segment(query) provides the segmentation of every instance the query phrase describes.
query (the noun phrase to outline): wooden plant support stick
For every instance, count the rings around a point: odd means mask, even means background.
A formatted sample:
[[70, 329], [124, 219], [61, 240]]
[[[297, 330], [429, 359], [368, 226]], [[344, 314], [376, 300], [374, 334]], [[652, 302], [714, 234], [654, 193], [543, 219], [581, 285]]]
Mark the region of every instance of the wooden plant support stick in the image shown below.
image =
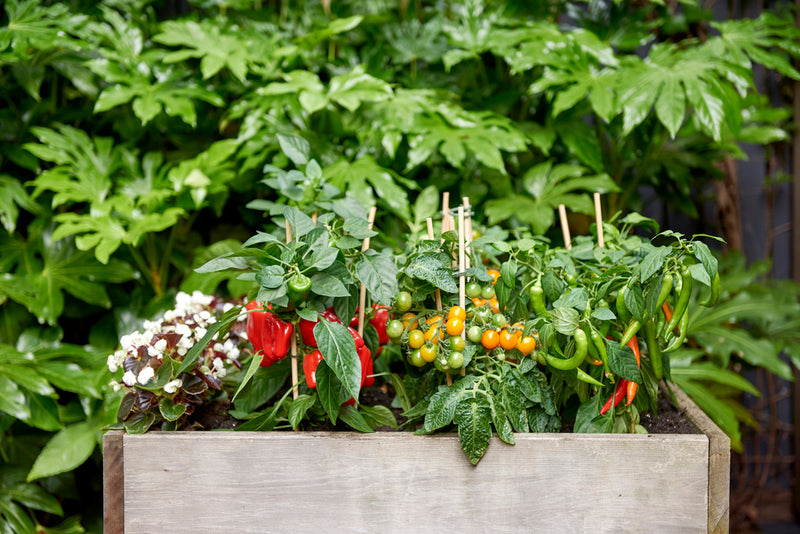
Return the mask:
[[449, 192], [443, 192], [442, 209], [442, 233], [449, 231], [454, 229], [454, 223], [452, 215], [450, 214], [449, 201]]
[[465, 263], [466, 269], [471, 268], [471, 243], [473, 239], [472, 223], [471, 218], [471, 213], [469, 197], [465, 196], [462, 198], [462, 202], [465, 212], [465, 245], [467, 248]]
[[[435, 239], [434, 238], [433, 223], [431, 218], [427, 218], [426, 221], [427, 225], [428, 237], [431, 240]], [[441, 290], [437, 289], [435, 293], [436, 304], [437, 310], [442, 310]]]
[[[459, 206], [457, 211], [458, 217], [458, 235], [459, 277], [459, 305], [462, 309], [466, 309], [465, 299], [466, 300], [465, 292], [466, 278], [465, 272], [466, 268], [465, 239], [465, 227], [464, 206]], [[465, 340], [465, 331], [463, 329], [460, 336]], [[463, 367], [460, 372], [461, 376], [465, 376], [465, 370]]]
[[604, 247], [604, 233], [603, 226], [602, 211], [600, 199], [600, 193], [594, 192], [594, 200], [596, 220], [598, 243], [598, 247]]
[[[292, 393], [293, 399], [297, 399], [299, 395], [299, 384], [298, 382], [299, 378], [298, 365], [297, 342], [296, 340], [297, 332], [295, 327], [292, 333], [290, 345], [291, 365], [291, 375], [293, 387]], [[288, 219], [286, 222], [286, 244], [292, 241], [292, 231]]]
[[[359, 335], [363, 337], [364, 329], [364, 323], [366, 299], [366, 287], [362, 282], [360, 286], [358, 317], [358, 325], [357, 330]], [[376, 214], [376, 207], [371, 207], [368, 215], [369, 229], [372, 230], [375, 216]], [[362, 247], [362, 252], [366, 252], [369, 248], [370, 238], [368, 237], [363, 240]]]
[[562, 230], [563, 235], [566, 249], [569, 250], [571, 249], [571, 242], [569, 229], [566, 212], [565, 205], [560, 203], [559, 208], [559, 213]]
[[314, 225], [316, 225], [318, 214], [316, 210], [312, 213], [311, 219]]

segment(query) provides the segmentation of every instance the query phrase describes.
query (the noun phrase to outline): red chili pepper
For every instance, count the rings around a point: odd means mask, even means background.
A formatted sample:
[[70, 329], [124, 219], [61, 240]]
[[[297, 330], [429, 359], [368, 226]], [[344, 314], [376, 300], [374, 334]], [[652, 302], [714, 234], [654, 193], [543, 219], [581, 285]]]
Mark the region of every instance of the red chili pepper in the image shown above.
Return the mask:
[[317, 386], [316, 381], [316, 370], [319, 364], [323, 360], [320, 350], [314, 350], [314, 351], [304, 356], [303, 365], [304, 372], [307, 385], [310, 389], [316, 389]]
[[626, 391], [626, 387], [629, 382], [627, 379], [621, 379], [614, 393], [608, 400], [600, 411], [600, 415], [605, 414], [612, 406], [617, 407], [620, 403], [625, 395]]
[[633, 352], [637, 361], [637, 365], [640, 369], [641, 366], [640, 361], [640, 351], [638, 341], [635, 334], [631, 339], [627, 344], [627, 345]]
[[627, 386], [627, 393], [626, 406], [631, 404], [634, 399], [638, 389], [638, 383], [630, 381]]

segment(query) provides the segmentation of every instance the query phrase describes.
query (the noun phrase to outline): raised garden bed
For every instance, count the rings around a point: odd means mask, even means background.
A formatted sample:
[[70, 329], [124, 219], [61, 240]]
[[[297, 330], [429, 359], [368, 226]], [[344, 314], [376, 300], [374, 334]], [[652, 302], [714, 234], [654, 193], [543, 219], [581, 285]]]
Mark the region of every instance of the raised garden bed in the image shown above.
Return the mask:
[[674, 391], [679, 403], [701, 434], [515, 434], [516, 446], [506, 446], [496, 439], [477, 467], [466, 462], [455, 435], [416, 436], [409, 433], [289, 432], [153, 432], [136, 436], [113, 430], [104, 437], [104, 501], [106, 533], [201, 532], [429, 532], [456, 529], [463, 532], [574, 531], [634, 530], [641, 532], [728, 532], [730, 441], [680, 390]]

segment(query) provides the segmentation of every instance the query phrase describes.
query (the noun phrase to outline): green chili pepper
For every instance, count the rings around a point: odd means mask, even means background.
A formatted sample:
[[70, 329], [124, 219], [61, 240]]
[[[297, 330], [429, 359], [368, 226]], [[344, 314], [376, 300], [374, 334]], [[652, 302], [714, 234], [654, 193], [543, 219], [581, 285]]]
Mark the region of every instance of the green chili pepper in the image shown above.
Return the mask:
[[533, 310], [537, 317], [549, 318], [549, 314], [546, 308], [544, 297], [544, 292], [539, 281], [537, 281], [529, 290], [529, 298], [532, 304]]
[[631, 318], [630, 322], [624, 333], [622, 338], [620, 342], [621, 345], [626, 345], [636, 334], [642, 326], [641, 322], [634, 318]]
[[624, 295], [626, 290], [626, 286], [624, 286], [617, 292], [616, 302], [615, 306], [616, 306], [617, 315], [620, 320], [627, 323], [630, 318], [630, 314], [624, 302]]
[[679, 326], [679, 336], [674, 338], [667, 346], [667, 347], [662, 351], [666, 353], [671, 352], [677, 349], [682, 346], [685, 340], [687, 334], [688, 326], [689, 314], [685, 313], [683, 317], [681, 318]]
[[667, 331], [670, 331], [675, 328], [687, 312], [688, 305], [692, 290], [692, 278], [691, 273], [688, 267], [685, 266], [681, 268], [681, 288], [673, 313], [673, 315], [667, 325]]
[[607, 371], [608, 369], [608, 359], [606, 346], [605, 341], [601, 333], [594, 329], [590, 329], [590, 337], [593, 344], [597, 351], [600, 360], [602, 360]]
[[657, 328], [654, 321], [652, 320], [646, 322], [644, 326], [645, 332], [645, 338], [650, 359], [654, 374], [657, 380], [661, 380], [663, 373], [662, 365], [663, 365], [661, 349], [658, 343], [656, 332]]
[[700, 304], [707, 307], [713, 306], [717, 301], [719, 296], [720, 288], [720, 279], [718, 271], [712, 280], [709, 297], [705, 301]]
[[603, 384], [591, 376], [580, 368], [576, 368], [577, 378], [582, 381], [587, 383], [601, 387], [603, 386]]
[[586, 334], [580, 329], [576, 329], [573, 338], [575, 342], [575, 352], [573, 356], [567, 359], [563, 359], [552, 356], [546, 353], [544, 355], [547, 362], [550, 366], [560, 370], [571, 370], [577, 368], [583, 361], [588, 351], [588, 340]]
[[661, 307], [668, 297], [673, 288], [673, 281], [674, 279], [671, 273], [666, 273], [662, 278], [662, 286], [657, 303], [657, 308]]

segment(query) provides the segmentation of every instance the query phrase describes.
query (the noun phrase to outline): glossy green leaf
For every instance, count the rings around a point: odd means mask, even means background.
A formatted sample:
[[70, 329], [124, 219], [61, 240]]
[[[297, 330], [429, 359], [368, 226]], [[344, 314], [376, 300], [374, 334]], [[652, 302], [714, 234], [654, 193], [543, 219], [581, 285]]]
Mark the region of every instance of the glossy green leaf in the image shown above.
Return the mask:
[[50, 439], [36, 459], [27, 477], [28, 482], [34, 480], [73, 470], [87, 460], [94, 450], [98, 437], [98, 430], [89, 422], [83, 422], [74, 424], [63, 429]]

